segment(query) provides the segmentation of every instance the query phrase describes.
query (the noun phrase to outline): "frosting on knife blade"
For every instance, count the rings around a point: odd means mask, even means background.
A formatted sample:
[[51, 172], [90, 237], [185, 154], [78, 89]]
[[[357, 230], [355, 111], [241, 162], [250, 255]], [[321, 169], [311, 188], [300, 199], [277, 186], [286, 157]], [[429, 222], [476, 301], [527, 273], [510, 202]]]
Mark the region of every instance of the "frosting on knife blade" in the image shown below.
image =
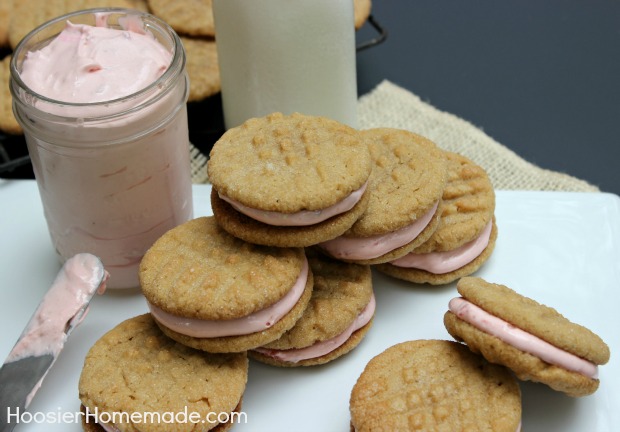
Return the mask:
[[61, 350], [71, 330], [77, 326], [85, 316], [90, 302], [95, 293], [103, 293], [109, 275], [98, 257], [87, 253], [80, 253], [67, 260], [59, 272], [50, 288], [36, 310], [13, 349], [7, 358], [6, 363], [14, 361], [30, 356], [41, 356], [45, 354], [52, 354], [55, 358]]

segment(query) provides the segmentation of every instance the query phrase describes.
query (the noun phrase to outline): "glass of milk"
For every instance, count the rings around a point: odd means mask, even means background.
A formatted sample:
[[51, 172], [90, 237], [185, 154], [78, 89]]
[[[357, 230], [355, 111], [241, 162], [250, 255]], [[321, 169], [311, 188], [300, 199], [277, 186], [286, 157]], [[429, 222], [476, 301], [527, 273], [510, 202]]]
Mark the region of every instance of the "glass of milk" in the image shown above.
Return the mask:
[[[108, 288], [131, 288], [139, 285], [138, 268], [144, 253], [164, 232], [193, 217], [187, 114], [188, 79], [185, 67], [185, 54], [180, 39], [168, 25], [152, 15], [121, 9], [100, 9], [75, 12], [53, 20], [32, 31], [16, 48], [11, 63], [11, 88], [15, 114], [24, 131], [53, 245], [62, 262], [79, 252], [88, 252], [100, 257], [110, 275]], [[98, 53], [113, 53], [108, 59], [92, 54], [82, 57], [71, 43], [83, 31], [92, 31], [83, 44], [101, 44]], [[46, 57], [52, 60], [44, 77], [27, 80], [28, 70], [36, 73], [44, 67]], [[137, 45], [142, 38], [153, 39], [148, 46]], [[109, 29], [116, 33], [103, 35], [97, 27]], [[163, 60], [156, 65], [152, 59], [161, 55]], [[113, 69], [121, 72], [104, 76]], [[46, 52], [40, 59], [36, 53]]]
[[294, 112], [328, 117], [357, 128], [357, 116], [356, 111], [357, 93], [354, 18], [352, 0], [213, 0], [213, 7], [221, 80], [223, 109], [226, 128], [232, 128], [253, 117], [260, 117], [273, 112], [288, 114]]

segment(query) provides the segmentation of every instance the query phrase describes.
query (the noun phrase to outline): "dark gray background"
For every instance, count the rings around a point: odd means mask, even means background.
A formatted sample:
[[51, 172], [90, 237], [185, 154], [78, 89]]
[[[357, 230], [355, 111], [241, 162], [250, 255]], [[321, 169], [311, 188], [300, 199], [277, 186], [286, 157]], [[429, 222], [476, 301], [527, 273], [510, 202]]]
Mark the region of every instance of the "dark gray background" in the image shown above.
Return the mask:
[[[384, 43], [359, 52], [357, 56], [358, 95], [366, 94], [386, 79], [413, 92], [439, 109], [452, 113], [474, 124], [525, 159], [541, 167], [566, 173], [588, 181], [605, 191], [620, 195], [620, 6], [620, 0], [372, 0], [372, 15], [389, 33]], [[220, 94], [189, 106], [190, 140], [206, 155], [223, 131]], [[23, 137], [13, 137], [0, 134], [0, 141], [11, 159], [27, 154]], [[11, 178], [32, 178], [32, 168], [27, 164], [0, 176]], [[368, 23], [357, 34], [358, 42], [366, 41], [378, 35]]]
[[[606, 191], [620, 194], [620, 24], [620, 1], [597, 0], [373, 0], [372, 15], [389, 33], [384, 43], [358, 53], [358, 89], [361, 96], [386, 79], [411, 91], [441, 110], [450, 112], [469, 121], [525, 159], [541, 167], [566, 173], [584, 179]], [[358, 41], [373, 37], [376, 33], [367, 23], [358, 33]]]

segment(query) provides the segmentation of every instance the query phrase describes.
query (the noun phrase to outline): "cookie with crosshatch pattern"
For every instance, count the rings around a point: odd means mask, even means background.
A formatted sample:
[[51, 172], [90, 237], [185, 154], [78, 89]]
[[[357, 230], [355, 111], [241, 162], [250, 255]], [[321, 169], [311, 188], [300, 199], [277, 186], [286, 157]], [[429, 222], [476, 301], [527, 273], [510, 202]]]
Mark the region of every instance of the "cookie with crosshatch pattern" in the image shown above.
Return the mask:
[[400, 343], [390, 347], [370, 360], [353, 387], [350, 398], [351, 430], [358, 432], [378, 430], [394, 431], [417, 430], [475, 431], [482, 432], [514, 432], [519, 429], [521, 418], [521, 395], [519, 385], [510, 371], [504, 367], [487, 362], [484, 358], [469, 351], [465, 345], [445, 340], [414, 340]]
[[446, 184], [447, 170], [445, 154], [435, 143], [424, 137], [406, 130], [390, 128], [378, 128], [361, 131], [360, 135], [369, 147], [373, 164], [373, 169], [369, 182], [370, 200], [366, 211], [347, 232], [335, 239], [323, 242], [319, 246], [321, 250], [333, 257], [344, 261], [365, 264], [375, 264], [387, 262], [405, 255], [428, 239], [439, 225], [441, 210], [442, 193]]
[[459, 280], [457, 287], [460, 296], [450, 301], [449, 309], [444, 316], [444, 324], [449, 333], [457, 340], [464, 341], [473, 352], [479, 353], [490, 361], [511, 368], [520, 380], [539, 382], [574, 397], [586, 396], [595, 392], [599, 388], [598, 365], [606, 364], [610, 357], [610, 349], [599, 336], [585, 327], [570, 321], [554, 309], [541, 304], [503, 285], [491, 283], [477, 277], [464, 277]]
[[366, 209], [370, 193], [367, 184], [372, 168], [368, 146], [357, 130], [331, 119], [294, 113], [290, 115], [273, 113], [264, 117], [251, 119], [239, 126], [228, 130], [215, 144], [210, 154], [208, 169], [212, 187], [211, 203], [214, 214], [219, 224], [232, 235], [252, 243], [283, 247], [304, 247], [337, 237], [351, 227]]
[[139, 275], [141, 288], [156, 322], [167, 336], [185, 345], [210, 352], [240, 352], [266, 344], [278, 338], [295, 324], [304, 312], [312, 293], [313, 279], [302, 248], [277, 248], [254, 245], [229, 235], [218, 225], [213, 217], [201, 217], [177, 226], [160, 237], [146, 253], [140, 264]]
[[475, 272], [486, 262], [493, 252], [498, 234], [498, 230], [494, 215], [495, 209], [495, 195], [493, 186], [485, 170], [466, 157], [456, 153], [445, 152], [448, 163], [448, 180], [442, 196], [441, 218], [437, 228], [426, 241], [401, 258], [376, 266], [377, 270], [397, 278], [417, 283], [428, 283], [434, 285], [446, 284]]
[[[248, 360], [245, 352], [229, 354], [212, 354], [193, 349], [178, 343], [163, 334], [148, 313], [124, 321], [109, 331], [96, 342], [87, 353], [79, 381], [79, 395], [82, 405], [82, 412], [116, 414], [121, 413], [143, 415], [153, 413], [152, 417], [141, 417], [145, 420], [140, 425], [140, 431], [157, 431], [170, 430], [186, 432], [226, 431], [232, 426], [233, 422], [221, 423], [212, 422], [211, 412], [227, 414], [240, 411], [248, 377]], [[163, 413], [185, 413], [198, 413], [196, 421], [182, 420], [175, 423], [156, 423], [158, 419], [171, 419]], [[122, 431], [136, 431], [135, 425], [128, 416], [123, 418], [117, 415], [119, 423], [111, 425]], [[93, 418], [82, 417], [84, 431], [97, 432], [105, 430]], [[107, 420], [110, 416], [100, 415], [100, 420]]]
[[324, 364], [342, 356], [355, 348], [361, 341], [372, 325], [375, 308], [371, 271], [369, 266], [341, 262], [307, 250], [306, 252], [314, 280], [313, 294], [306, 310], [295, 326], [284, 334], [277, 340], [248, 352], [250, 357], [267, 364], [283, 367], [308, 366]]

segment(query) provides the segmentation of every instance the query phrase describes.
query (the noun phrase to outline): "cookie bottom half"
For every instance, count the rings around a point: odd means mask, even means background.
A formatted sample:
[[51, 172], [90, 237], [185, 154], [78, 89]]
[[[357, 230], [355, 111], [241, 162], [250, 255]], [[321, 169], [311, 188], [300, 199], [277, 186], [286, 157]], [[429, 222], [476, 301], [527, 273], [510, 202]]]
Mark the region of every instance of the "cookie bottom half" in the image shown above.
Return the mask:
[[[80, 411], [82, 414], [82, 427], [84, 432], [107, 432], [101, 425], [96, 422], [96, 419], [93, 414], [87, 415], [86, 408], [82, 404], [80, 407]], [[229, 422], [217, 424], [216, 426], [211, 429], [205, 429], [205, 431], [212, 432], [225, 432], [230, 431], [234, 424], [231, 419]], [[236, 413], [240, 413], [242, 408], [242, 398], [234, 411]]]
[[443, 274], [436, 274], [423, 270], [412, 268], [399, 267], [389, 263], [379, 264], [372, 267], [380, 272], [398, 279], [420, 284], [443, 285], [453, 282], [461, 278], [475, 273], [489, 258], [493, 252], [498, 234], [497, 224], [493, 223], [491, 234], [487, 247], [483, 250], [481, 254], [468, 264], [453, 271]]
[[268, 246], [285, 247], [308, 247], [340, 236], [352, 226], [366, 210], [370, 196], [370, 192], [366, 191], [354, 207], [346, 212], [314, 225], [297, 227], [285, 227], [268, 225], [253, 219], [235, 210], [231, 205], [220, 198], [216, 190], [212, 188], [211, 195], [211, 206], [215, 217], [219, 225], [231, 235], [251, 243]]
[[291, 367], [312, 366], [321, 365], [332, 361], [348, 353], [358, 346], [372, 325], [373, 319], [370, 322], [353, 333], [346, 342], [334, 350], [324, 355], [295, 362], [290, 362], [279, 360], [269, 356], [253, 350], [248, 351], [248, 357], [260, 362], [273, 366], [282, 367]]
[[308, 271], [308, 277], [304, 291], [300, 298], [293, 308], [277, 322], [266, 330], [245, 335], [208, 338], [200, 338], [188, 336], [177, 332], [166, 327], [162, 324], [156, 321], [157, 325], [165, 335], [182, 344], [197, 349], [213, 353], [222, 353], [243, 352], [264, 345], [277, 339], [288, 330], [293, 327], [303, 314], [311, 298], [314, 282], [312, 271]]
[[589, 395], [595, 392], [599, 386], [599, 380], [590, 378], [580, 374], [548, 363], [535, 356], [515, 348], [496, 337], [482, 331], [462, 320], [448, 310], [444, 316], [444, 324], [447, 330], [456, 340], [465, 342], [471, 351], [480, 354], [490, 362], [503, 365], [511, 369], [520, 380], [537, 382], [545, 384], [557, 391], [563, 392], [572, 397], [579, 397]]

